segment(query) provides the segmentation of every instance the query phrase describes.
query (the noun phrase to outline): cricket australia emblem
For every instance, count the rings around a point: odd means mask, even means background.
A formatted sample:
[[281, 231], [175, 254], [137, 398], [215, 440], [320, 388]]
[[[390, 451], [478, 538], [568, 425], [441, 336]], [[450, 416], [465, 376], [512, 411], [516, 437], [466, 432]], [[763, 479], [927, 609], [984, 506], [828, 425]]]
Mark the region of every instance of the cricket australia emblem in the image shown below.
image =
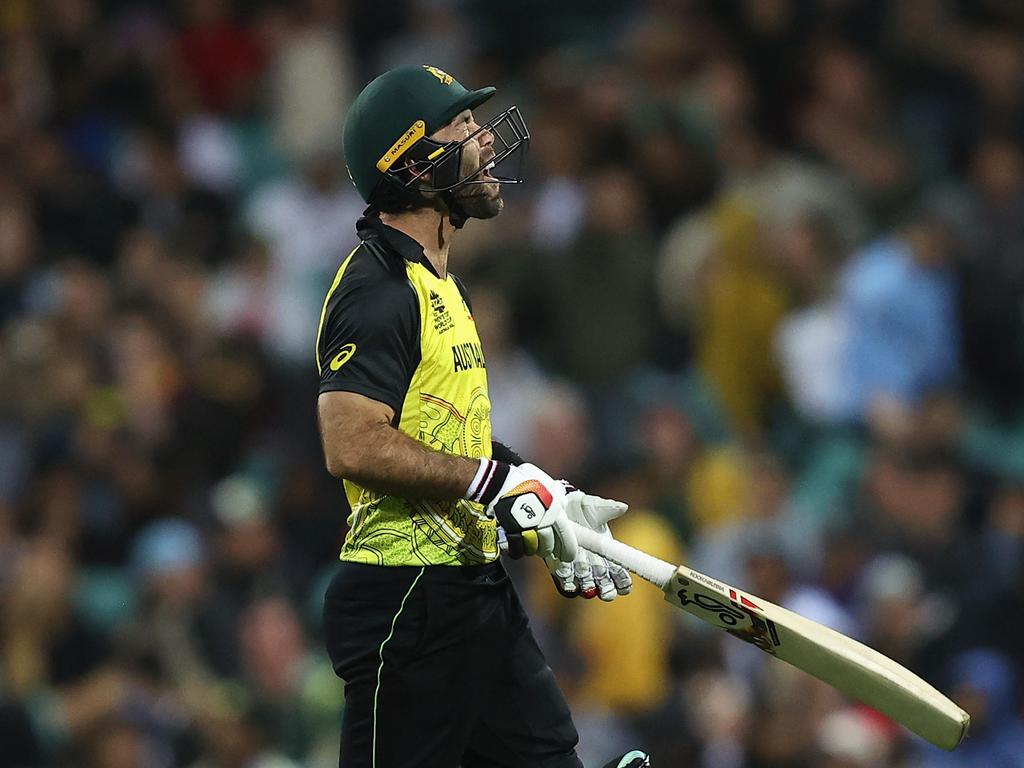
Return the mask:
[[433, 324], [435, 331], [442, 333], [449, 331], [454, 327], [454, 322], [444, 303], [442, 298], [436, 291], [430, 290], [429, 299], [431, 307]]

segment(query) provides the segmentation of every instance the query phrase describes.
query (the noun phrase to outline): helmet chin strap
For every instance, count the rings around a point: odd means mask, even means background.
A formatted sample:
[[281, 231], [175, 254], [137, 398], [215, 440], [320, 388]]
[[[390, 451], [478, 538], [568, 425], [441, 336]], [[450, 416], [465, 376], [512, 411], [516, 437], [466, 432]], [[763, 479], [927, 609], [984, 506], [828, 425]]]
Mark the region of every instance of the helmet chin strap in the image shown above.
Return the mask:
[[448, 191], [441, 194], [441, 198], [447, 206], [449, 214], [449, 221], [455, 229], [461, 229], [469, 217], [465, 212], [460, 203], [452, 191]]
[[444, 214], [447, 213], [447, 218], [456, 229], [461, 229], [466, 222], [467, 216], [455, 196], [450, 191], [446, 191], [438, 195], [438, 199], [442, 201], [447, 209], [446, 211], [442, 209], [437, 211], [437, 248], [444, 248]]
[[456, 230], [461, 229], [468, 218], [455, 196], [450, 190], [439, 194], [439, 199], [443, 201], [448, 211], [438, 208], [439, 217], [438, 222], [437, 237], [438, 249], [444, 246], [444, 229], [445, 213], [447, 212], [449, 221]]

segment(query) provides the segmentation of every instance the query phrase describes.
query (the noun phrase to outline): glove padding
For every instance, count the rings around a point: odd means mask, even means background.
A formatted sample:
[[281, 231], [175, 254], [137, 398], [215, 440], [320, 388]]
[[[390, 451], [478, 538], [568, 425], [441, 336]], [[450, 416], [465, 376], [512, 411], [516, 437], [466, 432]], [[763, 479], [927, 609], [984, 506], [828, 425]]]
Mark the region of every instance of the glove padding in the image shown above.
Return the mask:
[[[545, 558], [556, 587], [563, 596], [570, 598], [581, 596], [588, 600], [598, 595], [603, 601], [613, 601], [617, 595], [630, 594], [632, 583], [631, 575], [622, 567], [580, 547], [577, 555], [571, 563], [551, 558]], [[606, 537], [613, 538], [607, 522], [623, 515], [629, 507], [624, 503], [587, 494], [566, 484], [565, 508], [568, 518], [573, 522], [585, 526]]]
[[509, 556], [515, 558], [530, 555], [536, 555], [559, 562], [571, 563], [578, 555], [578, 543], [565, 509], [566, 490], [563, 486], [533, 464], [524, 464], [510, 467], [508, 475], [494, 499], [486, 508], [486, 513], [494, 517], [505, 532]]

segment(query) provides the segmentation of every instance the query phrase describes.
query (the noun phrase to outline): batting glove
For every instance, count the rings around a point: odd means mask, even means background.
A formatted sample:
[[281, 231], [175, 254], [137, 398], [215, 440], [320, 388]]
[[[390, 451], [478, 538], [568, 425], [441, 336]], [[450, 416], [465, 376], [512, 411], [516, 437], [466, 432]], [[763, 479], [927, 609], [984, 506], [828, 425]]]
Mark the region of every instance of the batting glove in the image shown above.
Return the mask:
[[[546, 560], [556, 587], [563, 596], [570, 598], [579, 596], [588, 599], [598, 596], [605, 601], [613, 601], [616, 596], [629, 594], [632, 586], [631, 576], [624, 568], [590, 551], [580, 548], [577, 555], [571, 563], [550, 558]], [[566, 489], [565, 504], [567, 515], [572, 522], [585, 526], [606, 537], [613, 538], [608, 523], [627, 512], [628, 504], [587, 494], [562, 481]]]
[[514, 558], [530, 555], [571, 563], [578, 556], [578, 543], [565, 509], [566, 490], [563, 485], [532, 464], [513, 465], [488, 459], [481, 459], [480, 468], [465, 497], [471, 500], [483, 504], [487, 515], [494, 518], [505, 532], [509, 554]]

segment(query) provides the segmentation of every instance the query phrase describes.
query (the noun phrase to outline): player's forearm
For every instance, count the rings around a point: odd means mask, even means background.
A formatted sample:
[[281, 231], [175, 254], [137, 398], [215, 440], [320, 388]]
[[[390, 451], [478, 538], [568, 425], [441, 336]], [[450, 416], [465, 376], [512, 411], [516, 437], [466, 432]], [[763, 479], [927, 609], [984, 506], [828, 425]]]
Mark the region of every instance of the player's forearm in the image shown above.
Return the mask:
[[478, 460], [446, 454], [427, 447], [389, 425], [380, 425], [372, 429], [364, 431], [348, 445], [357, 447], [343, 452], [332, 473], [375, 491], [411, 498], [450, 501], [464, 497], [480, 466]]

